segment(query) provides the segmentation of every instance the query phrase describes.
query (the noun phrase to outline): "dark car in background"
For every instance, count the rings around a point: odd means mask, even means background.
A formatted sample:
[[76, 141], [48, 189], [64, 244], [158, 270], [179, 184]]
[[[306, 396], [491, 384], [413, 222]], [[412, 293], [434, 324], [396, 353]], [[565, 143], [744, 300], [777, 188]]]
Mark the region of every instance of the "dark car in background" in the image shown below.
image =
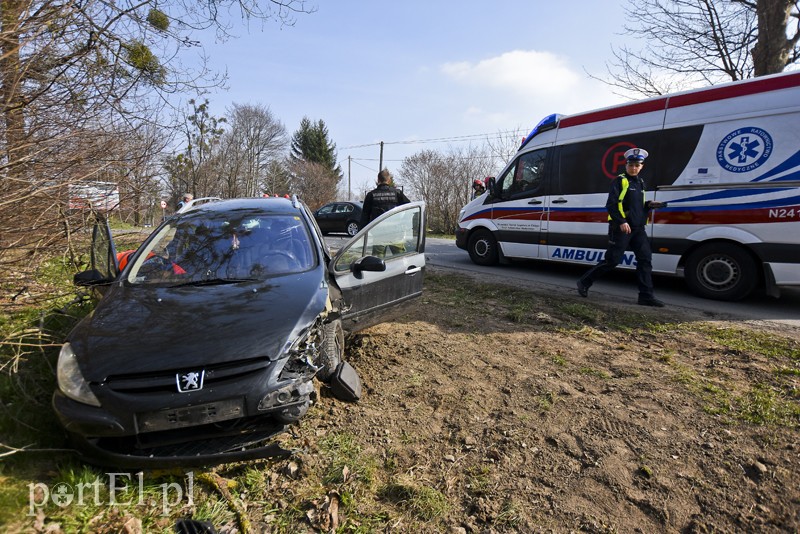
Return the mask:
[[314, 217], [321, 231], [325, 234], [333, 232], [346, 233], [352, 237], [356, 235], [360, 229], [360, 223], [362, 212], [362, 202], [350, 201], [345, 202], [335, 202], [327, 204], [323, 206], [314, 212]]
[[131, 256], [121, 271], [107, 222], [100, 218], [93, 234], [92, 269], [75, 275], [76, 284], [93, 288], [100, 295], [96, 308], [72, 330], [61, 350], [57, 366], [58, 388], [52, 400], [56, 414], [77, 448], [88, 462], [130, 468], [203, 464], [242, 460], [285, 453], [271, 438], [304, 415], [317, 396], [313, 378], [335, 385], [344, 369], [354, 372], [344, 361], [344, 335], [385, 320], [402, 305], [421, 295], [425, 264], [424, 203], [402, 205], [371, 222], [357, 240], [351, 240], [332, 256], [309, 209], [296, 198], [229, 199], [195, 206], [166, 219]]

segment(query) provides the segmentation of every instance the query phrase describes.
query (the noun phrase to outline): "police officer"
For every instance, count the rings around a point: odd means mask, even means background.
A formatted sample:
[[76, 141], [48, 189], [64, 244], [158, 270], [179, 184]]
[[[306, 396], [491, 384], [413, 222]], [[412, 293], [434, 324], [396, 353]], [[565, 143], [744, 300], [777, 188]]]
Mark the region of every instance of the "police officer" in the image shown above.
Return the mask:
[[615, 268], [622, 260], [625, 251], [629, 249], [634, 252], [637, 263], [636, 269], [639, 293], [638, 304], [648, 306], [663, 307], [665, 303], [654, 297], [650, 243], [645, 229], [650, 209], [665, 207], [666, 203], [645, 200], [645, 190], [644, 183], [640, 176], [644, 161], [649, 154], [643, 148], [631, 148], [624, 153], [626, 161], [625, 172], [616, 177], [612, 183], [606, 205], [609, 216], [609, 243], [604, 258], [577, 281], [577, 292], [583, 297], [587, 297], [589, 289], [594, 281]]
[[377, 183], [377, 187], [371, 191], [367, 193], [362, 208], [361, 228], [384, 213], [399, 205], [401, 205], [411, 202], [403, 193], [403, 192], [389, 185], [393, 177], [387, 169], [383, 169], [378, 174]]

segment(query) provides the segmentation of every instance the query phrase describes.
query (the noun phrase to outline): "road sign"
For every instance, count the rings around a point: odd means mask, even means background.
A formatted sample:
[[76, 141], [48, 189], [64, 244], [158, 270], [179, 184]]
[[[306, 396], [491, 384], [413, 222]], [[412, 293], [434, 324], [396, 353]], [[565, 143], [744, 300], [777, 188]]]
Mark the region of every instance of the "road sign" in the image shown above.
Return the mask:
[[162, 208], [163, 209], [164, 209], [168, 206], [167, 205], [166, 201], [162, 200], [160, 203], [160, 204]]

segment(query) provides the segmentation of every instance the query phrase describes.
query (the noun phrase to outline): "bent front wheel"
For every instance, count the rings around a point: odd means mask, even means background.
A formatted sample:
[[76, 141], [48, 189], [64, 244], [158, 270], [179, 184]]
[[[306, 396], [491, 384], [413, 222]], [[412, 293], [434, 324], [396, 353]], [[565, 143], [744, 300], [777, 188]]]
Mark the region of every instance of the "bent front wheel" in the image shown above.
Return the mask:
[[319, 362], [320, 368], [316, 376], [323, 382], [329, 382], [332, 376], [343, 357], [344, 345], [344, 334], [341, 320], [338, 319], [332, 322], [324, 324], [323, 329], [323, 337], [320, 350]]

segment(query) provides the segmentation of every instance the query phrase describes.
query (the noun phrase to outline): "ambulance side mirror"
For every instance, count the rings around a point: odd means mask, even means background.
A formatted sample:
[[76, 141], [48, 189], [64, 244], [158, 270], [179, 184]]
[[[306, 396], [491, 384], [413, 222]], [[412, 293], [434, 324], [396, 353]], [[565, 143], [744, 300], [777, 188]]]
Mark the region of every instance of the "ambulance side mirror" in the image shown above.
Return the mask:
[[493, 197], [497, 196], [495, 193], [496, 181], [495, 177], [490, 177], [488, 181], [487, 188], [488, 191], [490, 196]]

